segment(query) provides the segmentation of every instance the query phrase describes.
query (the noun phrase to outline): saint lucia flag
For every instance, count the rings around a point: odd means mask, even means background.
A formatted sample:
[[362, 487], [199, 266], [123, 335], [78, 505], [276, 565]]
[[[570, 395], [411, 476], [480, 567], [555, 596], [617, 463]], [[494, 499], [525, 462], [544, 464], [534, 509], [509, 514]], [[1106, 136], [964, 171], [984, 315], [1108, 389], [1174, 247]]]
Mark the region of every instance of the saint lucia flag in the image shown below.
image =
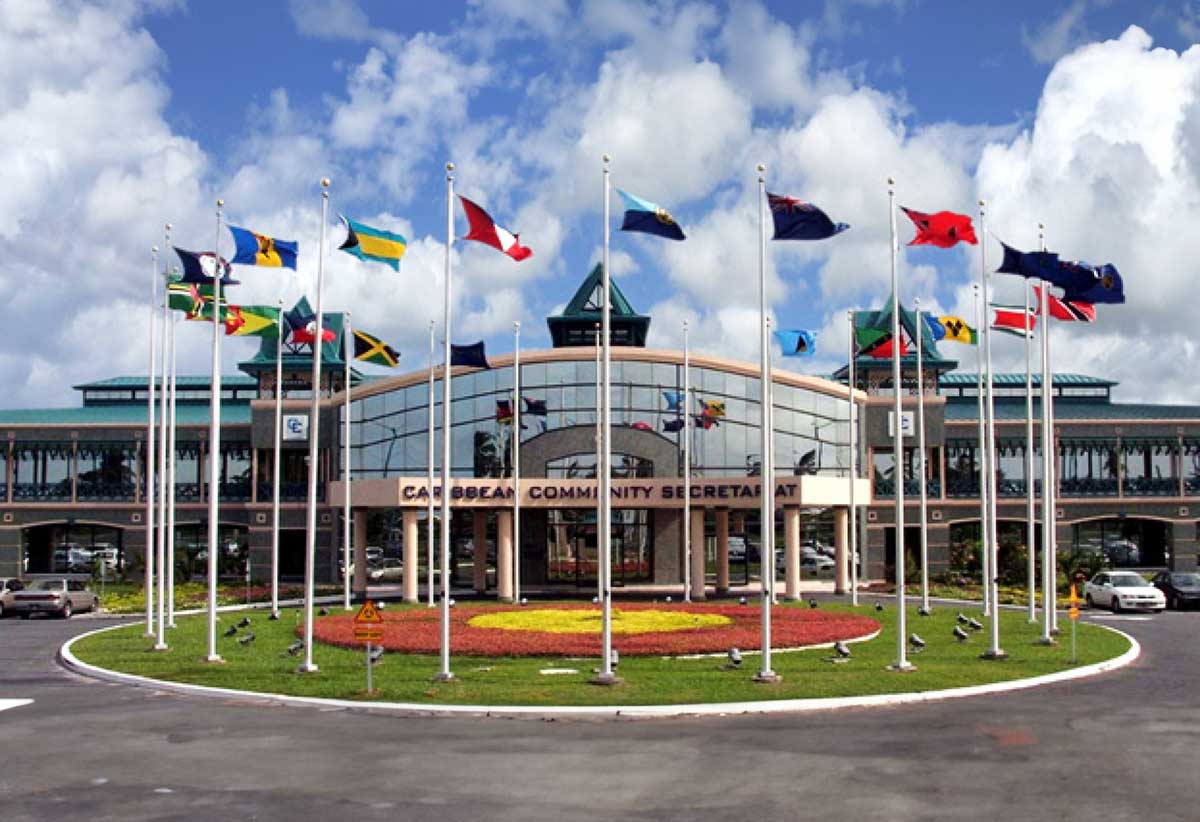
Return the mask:
[[341, 218], [347, 227], [348, 235], [345, 242], [338, 248], [361, 259], [381, 262], [398, 271], [400, 259], [406, 251], [407, 241], [402, 235], [371, 227], [342, 216]]
[[273, 238], [242, 228], [229, 225], [228, 227], [235, 241], [236, 252], [230, 263], [270, 267], [286, 267], [295, 270], [297, 266], [298, 243]]
[[785, 357], [809, 356], [815, 352], [815, 337], [811, 332], [802, 330], [781, 330], [773, 332], [776, 339], [780, 344]]
[[668, 211], [656, 204], [617, 189], [618, 193], [624, 201], [626, 210], [621, 230], [648, 233], [669, 239], [680, 241], [685, 240], [685, 234]]

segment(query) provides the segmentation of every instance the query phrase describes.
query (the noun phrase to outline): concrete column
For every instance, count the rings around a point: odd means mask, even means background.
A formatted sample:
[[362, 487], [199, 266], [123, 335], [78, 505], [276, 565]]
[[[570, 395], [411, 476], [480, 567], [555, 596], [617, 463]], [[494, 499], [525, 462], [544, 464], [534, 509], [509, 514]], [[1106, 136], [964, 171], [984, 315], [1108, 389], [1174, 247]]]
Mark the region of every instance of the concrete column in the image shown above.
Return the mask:
[[419, 582], [419, 542], [418, 513], [416, 509], [405, 509], [402, 514], [403, 540], [403, 597], [405, 602], [414, 603], [419, 602], [418, 586]]
[[487, 510], [476, 510], [473, 517], [473, 544], [474, 548], [473, 575], [474, 590], [478, 593], [484, 593], [486, 589], [487, 575]]
[[728, 509], [717, 509], [715, 513], [716, 543], [716, 595], [722, 596], [728, 593], [729, 587], [729, 524], [730, 518]]
[[513, 561], [514, 557], [513, 544], [513, 513], [511, 509], [502, 509], [497, 512], [497, 589], [498, 599], [502, 602], [513, 602]]
[[367, 558], [366, 554], [367, 540], [367, 526], [368, 512], [364, 509], [352, 510], [352, 547], [354, 572], [352, 582], [352, 591], [355, 599], [365, 600], [367, 591]]
[[844, 507], [836, 507], [834, 511], [835, 570], [835, 594], [845, 594], [849, 587], [849, 527], [848, 509]]
[[[785, 555], [785, 599], [795, 601], [800, 599], [800, 561], [801, 519], [799, 506], [784, 506]], [[774, 557], [768, 558], [764, 556], [761, 560], [765, 563], [773, 561]], [[767, 573], [765, 567], [763, 573]]]
[[705, 589], [705, 540], [704, 535], [705, 511], [703, 507], [693, 505], [690, 510], [691, 520], [690, 530], [691, 546], [691, 564], [690, 568], [691, 586], [691, 597], [693, 601], [701, 601], [706, 598]]

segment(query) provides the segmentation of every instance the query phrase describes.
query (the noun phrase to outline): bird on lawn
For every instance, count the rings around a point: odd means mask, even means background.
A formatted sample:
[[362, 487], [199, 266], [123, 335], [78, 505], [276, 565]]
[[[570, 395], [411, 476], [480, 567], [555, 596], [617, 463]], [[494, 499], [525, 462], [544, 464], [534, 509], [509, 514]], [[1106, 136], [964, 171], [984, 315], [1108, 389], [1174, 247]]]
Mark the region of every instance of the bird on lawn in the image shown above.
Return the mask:
[[961, 643], [969, 641], [969, 634], [960, 627], [961, 626], [956, 625], [953, 630], [953, 636]]
[[236, 625], [232, 625], [227, 629], [223, 632], [223, 636], [227, 637], [231, 637], [237, 634], [238, 629]]
[[981, 631], [984, 627], [982, 623], [978, 620], [973, 617], [968, 619], [968, 626], [972, 629], [976, 631]]
[[851, 656], [851, 651], [848, 645], [843, 641], [837, 641], [834, 645], [834, 650], [839, 658], [846, 659]]
[[814, 598], [810, 598], [808, 601], [808, 606], [812, 609], [818, 609], [819, 605], [818, 601]]
[[880, 602], [876, 602], [874, 607], [876, 612], [880, 612], [884, 610], [884, 605]]
[[298, 640], [289, 645], [286, 651], [289, 656], [295, 656], [304, 649], [304, 643], [302, 640]]
[[244, 617], [237, 623], [237, 627], [242, 628], [251, 626], [251, 621], [248, 617]]
[[932, 610], [928, 607], [923, 606], [919, 608], [918, 613], [921, 617], [926, 617], [931, 616]]
[[909, 636], [909, 642], [914, 652], [918, 652], [924, 649], [927, 643], [920, 637], [914, 633]]
[[251, 632], [241, 637], [237, 640], [240, 645], [247, 646], [252, 643], [255, 639], [255, 634]]
[[327, 608], [323, 607], [319, 609], [318, 614], [320, 616], [327, 616], [329, 612]]
[[969, 620], [967, 616], [961, 612], [958, 612], [956, 616], [956, 620], [959, 625], [963, 625], [968, 624]]

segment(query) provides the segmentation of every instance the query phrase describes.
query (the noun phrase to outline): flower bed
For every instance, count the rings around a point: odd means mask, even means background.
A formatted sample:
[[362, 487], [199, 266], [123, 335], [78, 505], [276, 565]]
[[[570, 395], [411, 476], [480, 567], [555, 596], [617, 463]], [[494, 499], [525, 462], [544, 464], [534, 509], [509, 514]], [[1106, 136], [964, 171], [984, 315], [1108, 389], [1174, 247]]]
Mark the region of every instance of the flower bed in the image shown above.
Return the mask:
[[[619, 610], [629, 612], [645, 610], [724, 617], [729, 621], [722, 624], [614, 635], [613, 644], [623, 655], [667, 655], [723, 652], [734, 646], [746, 651], [760, 649], [760, 612], [757, 607], [733, 605], [664, 605], [645, 603], [620, 604]], [[480, 656], [598, 656], [601, 651], [600, 633], [578, 633], [481, 627], [470, 624], [474, 617], [521, 610], [517, 607], [459, 606], [451, 610], [451, 652], [457, 654]], [[775, 650], [864, 637], [881, 627], [874, 619], [861, 615], [783, 606], [772, 611], [772, 646]], [[440, 650], [440, 610], [422, 609], [383, 612], [384, 647], [390, 651], [435, 654]], [[318, 641], [345, 647], [362, 647], [354, 639], [353, 615], [339, 614], [318, 619], [313, 630]], [[599, 612], [595, 605], [555, 604], [554, 611], [582, 610]]]

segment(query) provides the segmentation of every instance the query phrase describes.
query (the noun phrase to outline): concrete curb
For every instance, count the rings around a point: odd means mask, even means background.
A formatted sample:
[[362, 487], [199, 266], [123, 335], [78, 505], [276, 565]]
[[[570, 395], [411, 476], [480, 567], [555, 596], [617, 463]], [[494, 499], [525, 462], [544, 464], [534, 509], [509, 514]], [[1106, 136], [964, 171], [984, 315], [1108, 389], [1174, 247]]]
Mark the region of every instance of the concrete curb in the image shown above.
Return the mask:
[[1047, 675], [1003, 682], [933, 691], [832, 698], [797, 699], [703, 704], [622, 706], [500, 706], [375, 702], [270, 694], [171, 682], [104, 669], [79, 660], [72, 652], [72, 644], [85, 638], [123, 627], [119, 625], [97, 629], [70, 639], [59, 649], [58, 658], [63, 666], [76, 673], [102, 680], [188, 695], [227, 699], [232, 698], [261, 704], [344, 709], [420, 717], [442, 716], [548, 718], [618, 718], [629, 719], [813, 712], [853, 708], [894, 706], [1009, 692], [1090, 677], [1127, 666], [1140, 656], [1141, 646], [1131, 635], [1106, 625], [1096, 626], [1122, 636], [1131, 643], [1130, 649], [1118, 657], [1091, 665]]

